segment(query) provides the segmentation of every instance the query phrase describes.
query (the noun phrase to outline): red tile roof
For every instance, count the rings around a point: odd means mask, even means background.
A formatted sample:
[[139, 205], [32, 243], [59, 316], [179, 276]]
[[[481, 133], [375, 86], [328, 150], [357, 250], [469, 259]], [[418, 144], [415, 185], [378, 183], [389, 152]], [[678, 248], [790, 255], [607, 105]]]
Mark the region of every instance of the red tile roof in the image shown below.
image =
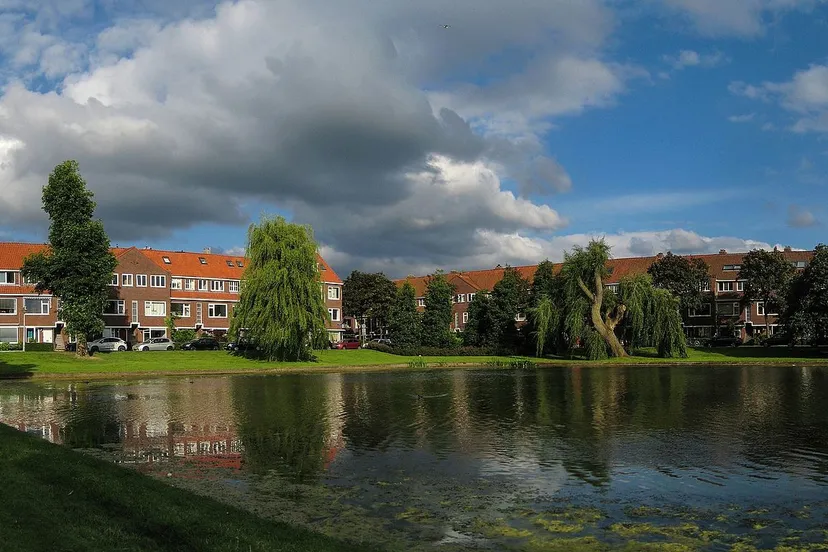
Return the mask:
[[[138, 249], [134, 247], [127, 248], [112, 248], [112, 253], [119, 257], [129, 250], [137, 250], [159, 266], [171, 272], [172, 276], [236, 280], [241, 280], [248, 259], [242, 256], [229, 255], [214, 253], [201, 253], [178, 251], [169, 251], [153, 249]], [[0, 269], [18, 270], [22, 267], [24, 258], [33, 253], [46, 249], [49, 245], [43, 244], [17, 243], [0, 243]], [[317, 254], [318, 261], [323, 268], [322, 273], [322, 281], [330, 283], [342, 283], [341, 279], [325, 260]], [[163, 261], [165, 257], [171, 260], [169, 264]], [[201, 263], [200, 258], [204, 259], [207, 264]], [[232, 267], [228, 265], [228, 261], [232, 263]], [[243, 266], [239, 267], [239, 261]]]

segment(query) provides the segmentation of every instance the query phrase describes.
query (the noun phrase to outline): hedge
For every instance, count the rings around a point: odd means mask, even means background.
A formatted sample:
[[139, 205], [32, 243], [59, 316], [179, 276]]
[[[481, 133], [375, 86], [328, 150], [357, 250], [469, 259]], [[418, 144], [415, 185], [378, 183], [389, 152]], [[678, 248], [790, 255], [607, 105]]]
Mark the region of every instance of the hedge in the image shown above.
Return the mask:
[[369, 342], [364, 347], [365, 349], [376, 350], [382, 352], [403, 356], [491, 356], [497, 354], [493, 349], [479, 347], [468, 347], [468, 346], [449, 348], [426, 347], [410, 348], [400, 348], [379, 343]]

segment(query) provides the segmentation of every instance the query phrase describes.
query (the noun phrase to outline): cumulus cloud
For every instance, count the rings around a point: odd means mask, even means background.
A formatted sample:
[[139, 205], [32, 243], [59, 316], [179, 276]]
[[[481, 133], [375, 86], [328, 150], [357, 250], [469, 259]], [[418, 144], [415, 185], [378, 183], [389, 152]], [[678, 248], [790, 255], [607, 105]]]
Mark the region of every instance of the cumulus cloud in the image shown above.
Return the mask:
[[732, 36], [749, 37], [762, 34], [766, 27], [766, 18], [794, 10], [811, 10], [818, 0], [658, 0], [660, 4], [666, 7], [669, 11], [685, 18], [702, 34], [713, 36]]
[[735, 123], [745, 123], [750, 122], [754, 119], [756, 114], [752, 112], [747, 114], [730, 116], [728, 117], [728, 121]]
[[664, 61], [670, 64], [674, 70], [681, 70], [688, 67], [701, 67], [705, 68], [714, 67], [728, 62], [728, 60], [724, 54], [720, 52], [715, 52], [708, 54], [701, 54], [693, 50], [681, 50], [677, 55], [667, 55], [663, 56]]
[[793, 228], [804, 228], [816, 226], [819, 224], [812, 212], [796, 205], [790, 205], [788, 209], [788, 214], [787, 225]]

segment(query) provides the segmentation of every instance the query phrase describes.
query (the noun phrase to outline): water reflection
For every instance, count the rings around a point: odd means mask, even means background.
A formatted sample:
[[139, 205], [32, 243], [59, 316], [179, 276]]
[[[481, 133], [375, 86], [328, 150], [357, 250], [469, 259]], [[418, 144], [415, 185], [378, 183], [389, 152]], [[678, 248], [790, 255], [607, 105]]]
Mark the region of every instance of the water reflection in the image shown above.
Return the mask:
[[[744, 502], [770, 504], [825, 500], [828, 483], [828, 389], [825, 368], [764, 367], [724, 368], [698, 367], [675, 368], [643, 367], [505, 371], [477, 370], [433, 372], [218, 377], [87, 384], [16, 382], [0, 383], [0, 421], [74, 448], [93, 449], [117, 461], [159, 467], [160, 472], [196, 464], [200, 474], [234, 472], [233, 480], [245, 479], [255, 495], [276, 480], [301, 487], [306, 495], [315, 484], [329, 493], [358, 488], [338, 498], [359, 508], [362, 516], [381, 516], [407, 506], [451, 518], [454, 525], [473, 522], [464, 498], [477, 497], [479, 508], [544, 508], [557, 499], [710, 506]], [[415, 525], [411, 513], [395, 520]], [[381, 503], [386, 513], [371, 510]]]

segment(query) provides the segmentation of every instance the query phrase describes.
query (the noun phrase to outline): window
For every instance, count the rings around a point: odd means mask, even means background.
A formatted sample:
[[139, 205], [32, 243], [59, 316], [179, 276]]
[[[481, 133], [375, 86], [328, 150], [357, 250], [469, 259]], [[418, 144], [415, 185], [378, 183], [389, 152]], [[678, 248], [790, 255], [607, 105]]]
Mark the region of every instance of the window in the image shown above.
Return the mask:
[[10, 285], [15, 284], [15, 273], [11, 271], [0, 271], [0, 284], [6, 284]]
[[0, 315], [13, 315], [17, 313], [17, 300], [14, 298], [0, 298]]
[[117, 273], [113, 273], [112, 276], [109, 286], [118, 286], [119, 280], [119, 276]]
[[467, 299], [470, 304], [473, 301], [476, 294], [474, 293], [469, 293], [471, 294], [467, 294]]
[[231, 260], [226, 260], [226, 262], [227, 266], [232, 267], [230, 268], [234, 267], [233, 261]]
[[700, 284], [700, 291], [709, 291], [711, 290], [710, 286], [710, 282], [709, 280], [705, 280], [704, 282]]
[[741, 269], [741, 265], [737, 264], [731, 264], [727, 265], [724, 265], [723, 268], [724, 271], [737, 271]]
[[765, 311], [765, 307], [764, 302], [757, 302], [757, 314], [760, 316], [765, 316], [766, 314], [769, 316], [775, 316], [778, 314], [770, 311], [766, 313]]
[[26, 312], [28, 314], [48, 314], [50, 309], [50, 299], [34, 298], [26, 298], [24, 301]]
[[720, 316], [739, 316], [741, 312], [740, 306], [738, 302], [734, 302], [732, 303], [729, 302], [725, 303], [718, 303], [717, 314]]
[[464, 312], [463, 311], [462, 320], [465, 325], [468, 321], [469, 317], [469, 313], [468, 312]]
[[166, 333], [166, 329], [146, 329], [142, 331], [143, 341], [148, 342], [155, 338], [159, 338], [164, 337]]
[[152, 275], [150, 278], [150, 283], [151, 287], [162, 288], [166, 287], [166, 276], [160, 275]]
[[238, 293], [240, 289], [240, 282], [238, 281], [231, 281], [228, 283], [229, 291], [233, 293]]
[[124, 287], [132, 287], [133, 285], [133, 275], [131, 274], [122, 274], [121, 277], [121, 285]]
[[329, 308], [328, 311], [330, 319], [335, 322], [339, 321], [340, 319], [339, 309], [333, 308]]
[[206, 265], [207, 264], [207, 260], [203, 257], [199, 257], [199, 261], [202, 265]]
[[711, 303], [705, 303], [697, 308], [690, 308], [688, 313], [690, 317], [695, 317], [710, 316], [711, 312]]
[[224, 290], [224, 282], [221, 280], [215, 280], [211, 281], [211, 290], [214, 292], [220, 292]]
[[171, 313], [177, 316], [182, 317], [191, 317], [191, 307], [189, 303], [171, 303], [170, 309]]
[[619, 289], [619, 284], [609, 284], [605, 286], [607, 290], [611, 291], [614, 293], [618, 293]]
[[793, 263], [793, 264], [795, 268], [806, 268], [808, 263], [806, 262], [808, 261], [797, 261]]
[[0, 342], [11, 343], [18, 343], [18, 331], [17, 327], [0, 327]]
[[466, 294], [458, 294], [456, 298], [456, 302], [459, 303], [465, 303], [466, 301]]
[[141, 287], [147, 287], [147, 275], [138, 274], [134, 276], [136, 281], [136, 286]]
[[237, 267], [242, 268], [243, 268], [244, 265], [242, 261], [236, 261]]
[[182, 283], [182, 279], [180, 278], [171, 278], [171, 283], [170, 288], [173, 290], [181, 290], [183, 286]]
[[718, 281], [717, 284], [719, 293], [720, 292], [726, 292], [731, 291], [731, 293], [734, 289], [734, 282], [730, 281]]
[[420, 307], [425, 307], [425, 300], [424, 298], [420, 298], [418, 299], [417, 300], [417, 306]]
[[328, 286], [328, 299], [335, 300], [341, 299], [340, 298], [340, 288], [337, 286]]
[[192, 291], [196, 289], [195, 279], [186, 279], [184, 282], [184, 289], [190, 291]]
[[208, 316], [212, 318], [227, 318], [227, 304], [208, 304]]
[[149, 316], [160, 317], [166, 316], [166, 302], [160, 301], [145, 301], [145, 316]]
[[459, 314], [460, 313], [456, 312], [454, 314], [454, 327], [457, 328], [459, 327]]
[[171, 261], [169, 257], [167, 256], [163, 256], [162, 259], [165, 264], [171, 264]]
[[521, 321], [525, 321], [526, 319], [526, 315], [523, 313], [519, 313], [515, 316], [515, 320], [519, 322]]
[[200, 291], [204, 291], [208, 290], [209, 283], [208, 280], [203, 280], [203, 279], [198, 281], [198, 290]]
[[744, 290], [744, 286], [745, 282], [743, 281], [737, 281], [736, 284], [736, 291], [743, 292]]
[[122, 300], [108, 300], [104, 308], [103, 314], [108, 315], [121, 315], [125, 314], [125, 302]]

